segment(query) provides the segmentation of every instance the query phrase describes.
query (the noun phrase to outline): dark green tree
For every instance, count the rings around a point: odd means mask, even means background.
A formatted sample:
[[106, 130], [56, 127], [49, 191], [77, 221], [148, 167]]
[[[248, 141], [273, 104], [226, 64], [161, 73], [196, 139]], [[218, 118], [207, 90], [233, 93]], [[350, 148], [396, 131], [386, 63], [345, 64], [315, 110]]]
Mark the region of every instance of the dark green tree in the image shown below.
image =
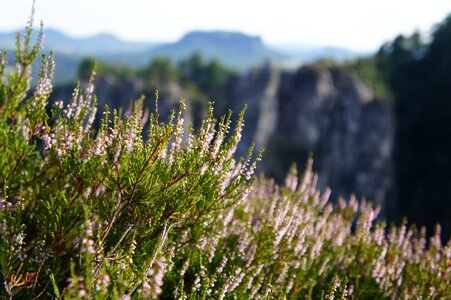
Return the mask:
[[399, 36], [391, 43], [384, 45], [377, 55], [379, 66], [385, 69], [386, 79], [389, 84], [395, 100], [395, 112], [397, 120], [396, 137], [396, 176], [398, 192], [399, 216], [406, 216], [412, 221], [422, 225], [426, 225], [431, 233], [436, 223], [441, 223], [443, 227], [445, 240], [451, 231], [451, 158], [451, 46], [451, 17], [449, 17], [437, 27], [429, 44], [423, 42], [419, 33], [415, 33], [409, 37]]
[[179, 68], [182, 78], [185, 82], [191, 82], [195, 84], [203, 91], [213, 97], [217, 96], [218, 92], [224, 87], [229, 79], [234, 73], [223, 66], [222, 66], [218, 60], [212, 60], [205, 63], [199, 53], [196, 53], [184, 60], [179, 64]]
[[151, 61], [147, 67], [142, 71], [143, 76], [151, 82], [155, 84], [171, 81], [177, 80], [178, 76], [177, 71], [172, 64], [169, 58], [163, 57], [157, 57]]

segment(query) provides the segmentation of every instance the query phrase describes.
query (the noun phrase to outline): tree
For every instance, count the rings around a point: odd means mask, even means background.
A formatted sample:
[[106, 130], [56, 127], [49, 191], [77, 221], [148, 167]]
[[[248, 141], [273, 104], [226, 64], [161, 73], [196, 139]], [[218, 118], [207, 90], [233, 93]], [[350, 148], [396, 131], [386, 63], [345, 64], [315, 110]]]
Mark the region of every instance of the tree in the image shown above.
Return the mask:
[[383, 46], [377, 56], [381, 66], [385, 67], [386, 76], [395, 100], [395, 112], [397, 120], [396, 137], [396, 175], [400, 213], [407, 216], [411, 220], [421, 225], [426, 225], [431, 231], [437, 221], [443, 225], [446, 238], [451, 231], [451, 158], [451, 85], [449, 79], [451, 75], [451, 17], [449, 17], [437, 27], [429, 44], [424, 43], [420, 34], [416, 33], [409, 37], [399, 36], [391, 43]]
[[160, 84], [164, 82], [172, 81], [177, 80], [178, 74], [176, 70], [173, 66], [169, 58], [163, 57], [158, 57], [153, 59], [150, 63], [142, 72], [143, 76], [147, 79], [154, 84]]

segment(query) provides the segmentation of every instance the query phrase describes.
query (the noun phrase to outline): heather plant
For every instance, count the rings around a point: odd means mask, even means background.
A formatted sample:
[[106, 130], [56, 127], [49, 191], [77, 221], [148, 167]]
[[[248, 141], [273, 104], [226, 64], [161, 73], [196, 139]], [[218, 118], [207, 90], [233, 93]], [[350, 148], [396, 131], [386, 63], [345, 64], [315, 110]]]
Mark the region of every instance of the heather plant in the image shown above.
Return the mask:
[[[94, 74], [85, 89], [77, 86], [69, 102], [56, 102], [49, 113], [47, 100], [51, 92], [54, 67], [52, 54], [42, 56], [42, 65], [36, 89], [30, 93], [31, 64], [38, 54], [42, 37], [42, 29], [37, 45], [31, 45], [31, 19], [24, 36], [17, 36], [16, 71], [4, 79], [5, 53], [1, 53], [0, 118], [0, 216], [2, 231], [0, 243], [1, 291], [3, 296], [27, 298], [47, 296], [72, 297], [107, 295], [116, 297], [138, 293], [147, 283], [171, 232], [191, 227], [210, 218], [209, 212], [230, 206], [249, 191], [255, 161], [251, 159], [252, 148], [247, 157], [236, 162], [234, 155], [243, 125], [243, 111], [239, 116], [235, 129], [230, 134], [231, 114], [215, 121], [212, 106], [197, 133], [190, 129], [185, 138], [183, 113], [185, 104], [180, 101], [180, 109], [172, 114], [166, 123], [159, 123], [158, 108], [150, 116], [143, 106], [144, 99], [137, 100], [132, 115], [123, 116], [117, 111], [110, 112], [106, 106], [98, 131], [93, 129], [96, 112], [96, 99], [94, 95]], [[145, 124], [147, 139], [142, 137]]]
[[[205, 229], [201, 235], [195, 232], [189, 232], [173, 242], [176, 249], [180, 249], [173, 259], [178, 273], [167, 277], [170, 281], [168, 287], [176, 286], [176, 298], [215, 298], [263, 299], [267, 298], [348, 299], [448, 299], [451, 295], [451, 243], [445, 246], [440, 243], [440, 226], [427, 244], [424, 230], [407, 229], [405, 225], [387, 229], [384, 222], [376, 221], [379, 210], [365, 201], [358, 202], [354, 196], [346, 202], [343, 198], [335, 206], [328, 201], [329, 192], [320, 193], [316, 187], [316, 176], [311, 171], [311, 161], [303, 176], [299, 181], [294, 168], [287, 178], [284, 186], [276, 186], [273, 181], [262, 178], [258, 180], [249, 196], [233, 206], [218, 212], [217, 216], [202, 224]], [[187, 242], [197, 240], [194, 246]]]
[[31, 45], [31, 19], [24, 36], [17, 37], [16, 70], [5, 77], [5, 53], [0, 53], [0, 266], [0, 298], [129, 299], [319, 299], [372, 299], [451, 298], [451, 244], [441, 245], [440, 226], [428, 243], [423, 230], [409, 229], [404, 225], [387, 229], [385, 223], [376, 220], [378, 212], [370, 203], [353, 198], [333, 204], [328, 201], [329, 191], [319, 193], [310, 162], [301, 178], [293, 167], [284, 184], [280, 186], [262, 177], [255, 181], [252, 176], [260, 156], [252, 159], [252, 147], [246, 157], [237, 160], [234, 155], [244, 123], [242, 111], [232, 131], [231, 113], [215, 121], [211, 105], [198, 131], [186, 130], [183, 117], [185, 102], [163, 123], [158, 117], [158, 93], [153, 114], [145, 108], [144, 99], [138, 99], [132, 112], [127, 115], [105, 108], [97, 130], [93, 125], [96, 115], [95, 78], [94, 74], [84, 89], [78, 85], [69, 101], [58, 101], [49, 108], [48, 98], [51, 92], [54, 67], [52, 54], [43, 57], [37, 87], [30, 92], [31, 63], [39, 53], [42, 31], [37, 45]]

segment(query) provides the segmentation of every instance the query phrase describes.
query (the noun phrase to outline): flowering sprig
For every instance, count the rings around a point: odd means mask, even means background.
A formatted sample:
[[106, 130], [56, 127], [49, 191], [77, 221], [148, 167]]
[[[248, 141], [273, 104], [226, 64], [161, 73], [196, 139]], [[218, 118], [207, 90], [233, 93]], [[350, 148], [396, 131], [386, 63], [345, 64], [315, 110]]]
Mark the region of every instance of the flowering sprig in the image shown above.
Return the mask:
[[[278, 297], [297, 298], [307, 295], [329, 299], [380, 296], [399, 298], [442, 296], [449, 295], [450, 245], [443, 247], [438, 234], [431, 238], [430, 246], [426, 249], [424, 233], [418, 235], [414, 229], [408, 230], [405, 225], [394, 227], [386, 234], [385, 224], [374, 219], [379, 210], [364, 201], [359, 202], [353, 197], [347, 202], [342, 199], [335, 205], [327, 203], [328, 191], [321, 195], [316, 188], [316, 180], [310, 165], [301, 179], [294, 180], [294, 170], [289, 173], [285, 186], [279, 187], [264, 179], [257, 183], [249, 196], [230, 208], [221, 211], [209, 221], [177, 238], [173, 242], [180, 251], [176, 258], [176, 264], [184, 271], [178, 274], [172, 284], [177, 284], [176, 297], [187, 298], [213, 295], [218, 298], [245, 295], [250, 298]], [[204, 284], [211, 286], [211, 291], [200, 289]]]

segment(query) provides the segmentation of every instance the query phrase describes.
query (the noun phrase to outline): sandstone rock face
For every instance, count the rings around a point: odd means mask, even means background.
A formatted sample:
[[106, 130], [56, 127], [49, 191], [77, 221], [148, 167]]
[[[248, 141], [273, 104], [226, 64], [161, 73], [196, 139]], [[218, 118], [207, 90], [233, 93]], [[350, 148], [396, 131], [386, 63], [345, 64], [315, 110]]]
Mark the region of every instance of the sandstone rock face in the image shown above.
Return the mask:
[[[254, 90], [252, 102], [260, 103], [250, 105], [251, 112], [247, 115], [247, 124], [258, 124], [253, 131], [246, 131], [248, 136], [246, 140], [256, 140], [258, 146], [266, 148], [266, 154], [260, 169], [281, 180], [292, 162], [296, 162], [301, 169], [309, 155], [314, 155], [314, 168], [319, 174], [319, 185], [323, 188], [327, 186], [332, 188], [334, 198], [341, 196], [347, 197], [353, 193], [384, 206], [393, 190], [393, 171], [392, 166], [393, 154], [394, 122], [391, 109], [388, 103], [375, 100], [371, 89], [342, 69], [336, 68], [329, 69], [325, 68], [303, 67], [296, 72], [282, 74], [270, 65], [260, 72], [264, 80], [253, 79], [255, 87], [266, 82], [265, 87], [259, 90], [262, 96], [258, 98], [259, 92]], [[275, 84], [278, 84], [277, 93], [273, 93]], [[269, 90], [270, 97], [263, 96]]]
[[244, 155], [251, 143], [255, 142], [257, 150], [258, 149], [267, 147], [270, 139], [276, 129], [278, 121], [278, 98], [277, 96], [280, 86], [281, 73], [273, 64], [269, 63], [262, 68], [253, 70], [239, 79], [233, 88], [229, 97], [234, 100], [233, 111], [239, 112], [243, 105], [247, 105], [247, 108], [244, 128], [242, 142], [239, 146], [238, 153]]

